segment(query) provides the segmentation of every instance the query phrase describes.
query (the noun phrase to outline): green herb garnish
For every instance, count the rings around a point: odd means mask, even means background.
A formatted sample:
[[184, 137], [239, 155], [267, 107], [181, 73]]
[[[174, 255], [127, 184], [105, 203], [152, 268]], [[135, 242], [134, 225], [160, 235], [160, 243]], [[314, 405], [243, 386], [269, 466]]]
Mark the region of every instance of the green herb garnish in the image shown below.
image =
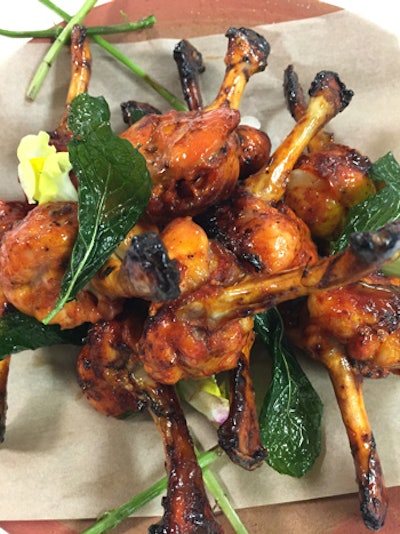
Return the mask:
[[[105, 39], [99, 35], [94, 34], [90, 37], [94, 42], [100, 46], [137, 76], [140, 79], [151, 87], [176, 110], [187, 110], [187, 106], [172, 93], [147, 73], [138, 65], [131, 60]], [[52, 10], [60, 16], [66, 21], [71, 21], [71, 16], [53, 3], [51, 0], [38, 0], [43, 4]]]
[[321, 443], [321, 428], [322, 402], [295, 358], [289, 349], [287, 340], [284, 336], [282, 320], [278, 311], [274, 308], [255, 316], [255, 330], [266, 345], [273, 359], [273, 376], [263, 403], [259, 418], [261, 437], [263, 445], [268, 452], [267, 463], [278, 472], [296, 477], [301, 477], [311, 468], [320, 453]]
[[355, 232], [374, 231], [382, 227], [389, 222], [394, 221], [400, 217], [400, 166], [390, 151], [372, 165], [369, 175], [378, 187], [377, 193], [368, 197], [368, 198], [352, 207], [349, 211], [344, 228], [338, 239], [332, 246], [331, 253], [336, 253], [345, 249], [348, 245], [350, 235]]
[[71, 163], [79, 184], [78, 193], [78, 209], [79, 231], [72, 253], [69, 267], [63, 279], [59, 298], [54, 309], [44, 320], [45, 325], [61, 310], [65, 303], [73, 299], [103, 264], [137, 221], [147, 205], [151, 190], [151, 180], [144, 157], [135, 149], [129, 141], [122, 139], [112, 131], [110, 124], [110, 113], [108, 105], [103, 97], [91, 97], [86, 92], [75, 98], [71, 103], [68, 125], [75, 137], [68, 146]]
[[32, 317], [15, 310], [11, 312], [6, 312], [0, 319], [0, 361], [11, 354], [17, 353], [26, 350], [34, 350], [42, 347], [46, 347], [61, 344], [82, 345], [87, 333], [88, 325], [83, 325], [73, 329], [62, 329], [57, 325], [50, 325], [46, 326], [39, 321]]
[[[86, 27], [86, 32], [88, 36], [97, 35], [106, 35], [123, 33], [145, 29], [151, 27], [155, 24], [156, 20], [154, 15], [149, 16], [137, 21], [132, 21], [116, 24]], [[0, 35], [7, 37], [16, 38], [49, 39], [56, 39], [62, 32], [65, 27], [60, 25], [53, 28], [42, 30], [14, 30], [0, 29]]]
[[56, 39], [45, 55], [28, 88], [27, 93], [27, 98], [31, 100], [35, 99], [42, 84], [55, 60], [63, 47], [68, 40], [74, 25], [81, 23], [86, 16], [96, 4], [97, 0], [86, 0], [78, 11], [69, 21], [65, 27]]

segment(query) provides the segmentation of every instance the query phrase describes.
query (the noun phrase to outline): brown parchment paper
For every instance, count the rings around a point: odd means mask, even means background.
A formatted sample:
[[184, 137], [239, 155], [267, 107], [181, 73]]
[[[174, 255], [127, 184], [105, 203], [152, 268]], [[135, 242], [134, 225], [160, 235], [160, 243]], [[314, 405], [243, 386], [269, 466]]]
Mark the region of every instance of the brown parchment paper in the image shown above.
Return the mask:
[[[119, 505], [164, 475], [162, 448], [158, 434], [149, 418], [143, 414], [123, 421], [104, 417], [93, 410], [79, 391], [75, 375], [76, 348], [59, 347], [17, 354], [12, 359], [9, 386], [9, 406], [6, 439], [0, 447], [0, 519], [5, 520], [85, 518]], [[258, 27], [271, 43], [271, 53], [267, 70], [251, 79], [241, 106], [242, 114], [256, 116], [270, 135], [275, 148], [294, 124], [285, 108], [282, 93], [283, 68], [293, 62], [303, 84], [308, 86], [316, 72], [323, 69], [336, 70], [348, 87], [356, 91], [352, 104], [329, 125], [338, 141], [353, 145], [375, 160], [390, 150], [400, 159], [400, 66], [397, 37], [347, 12], [337, 12], [322, 17]], [[326, 372], [312, 361], [303, 361], [303, 366], [324, 403], [322, 454], [311, 471], [303, 479], [293, 479], [276, 473], [266, 465], [249, 474], [222, 458], [212, 468], [223, 483], [234, 505], [238, 508], [356, 492], [353, 465], [345, 433]], [[61, 114], [69, 77], [69, 58], [66, 50], [61, 55], [34, 104], [24, 101], [24, 92], [47, 44], [28, 44], [1, 62], [0, 109], [1, 176], [0, 193], [2, 198], [13, 199], [21, 195], [16, 178], [16, 148], [22, 136], [55, 126]], [[396, 449], [400, 426], [397, 407], [400, 399], [400, 380], [391, 377], [385, 380], [365, 382], [366, 402], [388, 485], [400, 485], [400, 459]], [[146, 101], [167, 110], [167, 104], [98, 48], [93, 46], [93, 72], [90, 93], [104, 96], [109, 102], [116, 132], [123, 128], [118, 104], [130, 98]], [[171, 50], [181, 35], [177, 28], [177, 39], [121, 44], [121, 49], [173, 92], [181, 94]], [[194, 38], [193, 43], [201, 50], [206, 66], [202, 84], [206, 101], [212, 100], [222, 79], [226, 41], [223, 35]], [[188, 409], [188, 421], [199, 447], [206, 449], [216, 443], [216, 430], [199, 415]], [[159, 498], [141, 510], [139, 515], [160, 515], [162, 511]], [[264, 371], [257, 362], [256, 385], [261, 397], [265, 390]]]

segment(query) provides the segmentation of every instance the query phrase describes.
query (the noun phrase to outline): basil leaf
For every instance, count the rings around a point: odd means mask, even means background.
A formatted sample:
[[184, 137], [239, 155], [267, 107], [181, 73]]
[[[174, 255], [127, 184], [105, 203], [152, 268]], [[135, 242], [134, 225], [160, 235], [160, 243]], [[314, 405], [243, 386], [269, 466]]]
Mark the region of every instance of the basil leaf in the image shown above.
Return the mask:
[[126, 140], [121, 138], [112, 131], [110, 124], [110, 113], [106, 101], [101, 97], [94, 98], [85, 93], [77, 96], [71, 103], [68, 125], [74, 134], [74, 139], [69, 143], [68, 148], [73, 170], [78, 179], [78, 208], [79, 230], [73, 250], [69, 267], [63, 279], [59, 298], [54, 309], [45, 319], [45, 325], [70, 300], [82, 289], [104, 263], [139, 218], [147, 205], [151, 190], [151, 180], [144, 157]]
[[7, 312], [0, 318], [0, 360], [12, 354], [26, 350], [34, 350], [38, 348], [61, 344], [82, 345], [86, 335], [88, 327], [85, 325], [72, 329], [66, 329], [62, 330], [58, 325], [50, 325], [46, 326], [41, 322], [30, 316], [24, 314], [18, 311]]
[[273, 359], [273, 375], [259, 415], [259, 420], [262, 444], [268, 452], [267, 463], [278, 472], [296, 477], [301, 477], [312, 467], [321, 450], [321, 420], [323, 406], [321, 400], [295, 358], [290, 352], [287, 341], [283, 335], [283, 325], [278, 309], [271, 309], [255, 316], [255, 331], [265, 343]]
[[352, 207], [349, 211], [343, 231], [336, 242], [332, 245], [332, 253], [336, 253], [347, 247], [350, 235], [355, 232], [367, 231], [373, 231], [380, 228], [389, 222], [394, 221], [400, 217], [400, 166], [394, 157], [392, 153], [389, 152], [372, 165], [370, 172], [370, 177], [379, 185], [384, 184], [383, 188], [378, 190], [376, 194], [372, 195], [362, 202]]

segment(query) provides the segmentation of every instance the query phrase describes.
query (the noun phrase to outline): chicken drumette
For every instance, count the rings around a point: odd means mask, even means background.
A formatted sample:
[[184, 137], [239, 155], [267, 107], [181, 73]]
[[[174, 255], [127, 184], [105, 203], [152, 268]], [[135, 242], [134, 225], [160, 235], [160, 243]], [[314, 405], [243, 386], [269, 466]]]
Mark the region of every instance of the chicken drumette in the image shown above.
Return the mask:
[[[285, 201], [308, 226], [314, 239], [325, 242], [337, 238], [343, 226], [346, 215], [350, 207], [375, 193], [375, 185], [368, 175], [371, 164], [368, 158], [355, 149], [345, 145], [335, 142], [332, 134], [323, 129], [315, 135], [309, 142], [304, 153], [299, 157], [290, 176], [285, 194]], [[293, 66], [289, 65], [285, 71], [284, 86], [284, 91], [289, 111], [297, 122], [301, 121], [306, 111], [307, 106], [306, 99]]]
[[297, 161], [311, 140], [329, 121], [349, 104], [353, 93], [346, 88], [334, 72], [322, 71], [316, 75], [310, 89], [310, 98], [307, 109], [302, 118], [272, 155], [268, 165], [239, 183], [234, 193], [227, 202], [217, 204], [207, 215], [205, 223], [211, 235], [218, 239], [235, 254], [248, 269], [273, 274], [281, 272], [297, 265], [305, 265], [315, 262], [317, 255], [316, 245], [311, 239], [309, 227], [283, 202], [290, 175]]
[[213, 204], [219, 199], [225, 199], [229, 197], [236, 185], [240, 172], [240, 160], [239, 139], [236, 132], [240, 119], [238, 108], [239, 102], [250, 76], [265, 69], [269, 52], [269, 45], [263, 37], [251, 30], [230, 28], [226, 34], [229, 40], [226, 58], [226, 73], [219, 92], [214, 101], [204, 108], [186, 112], [171, 111], [164, 114], [147, 114], [120, 135], [139, 149], [145, 158], [154, 184], [147, 212], [156, 223], [164, 223], [176, 216], [195, 215]]
[[204, 488], [201, 470], [198, 464], [192, 440], [174, 387], [155, 382], [144, 371], [137, 357], [137, 342], [141, 334], [144, 312], [140, 313], [137, 307], [124, 314], [116, 320], [96, 323], [90, 331], [87, 342], [78, 356], [78, 370], [80, 384], [91, 404], [99, 411], [107, 415], [120, 416], [132, 412], [147, 410], [152, 417], [162, 437], [166, 460], [166, 469], [168, 477], [167, 496], [163, 499], [164, 515], [161, 521], [150, 528], [151, 533], [158, 534], [177, 532], [218, 534], [222, 531], [215, 518]]
[[362, 388], [364, 377], [376, 378], [385, 377], [389, 373], [400, 374], [400, 358], [399, 354], [400, 338], [400, 282], [398, 278], [387, 277], [379, 273], [373, 273], [357, 282], [310, 296], [306, 303], [306, 309], [295, 313], [299, 319], [297, 324], [288, 321], [287, 330], [295, 344], [300, 347], [313, 358], [321, 362], [328, 370], [347, 433], [354, 462], [359, 489], [360, 506], [365, 525], [372, 530], [378, 530], [384, 523], [387, 507], [387, 496], [379, 457], [364, 402]]

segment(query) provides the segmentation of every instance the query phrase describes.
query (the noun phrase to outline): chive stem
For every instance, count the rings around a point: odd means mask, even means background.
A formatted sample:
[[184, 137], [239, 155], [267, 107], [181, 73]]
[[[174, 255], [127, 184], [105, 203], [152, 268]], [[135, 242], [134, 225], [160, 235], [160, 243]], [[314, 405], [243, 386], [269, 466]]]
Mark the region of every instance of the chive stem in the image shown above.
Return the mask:
[[[99, 35], [92, 35], [91, 39], [104, 49], [112, 56], [123, 64], [139, 78], [150, 86], [165, 100], [170, 104], [173, 109], [180, 111], [187, 111], [187, 106], [172, 93], [160, 84], [126, 56], [110, 43]], [[60, 16], [66, 21], [70, 20], [71, 16], [53, 3], [51, 0], [38, 0], [43, 4], [52, 10]]]
[[[85, 28], [88, 36], [124, 33], [132, 31], [136, 31], [149, 28], [155, 24], [156, 20], [154, 16], [151, 15], [140, 20], [111, 25], [91, 26]], [[55, 39], [60, 35], [63, 30], [64, 26], [58, 25], [58, 26], [44, 30], [26, 30], [24, 31], [0, 29], [0, 35], [13, 38], [39, 38]]]
[[97, 0], [86, 0], [76, 14], [71, 18], [49, 49], [42, 60], [28, 88], [26, 97], [30, 100], [34, 100], [36, 97], [51, 67], [64, 45], [68, 40], [73, 26], [82, 22], [86, 16], [96, 4]]
[[206, 466], [203, 470], [203, 479], [206, 487], [214, 498], [217, 504], [228, 520], [236, 534], [248, 534], [248, 532], [237, 513], [230, 502], [226, 494], [211, 469]]

